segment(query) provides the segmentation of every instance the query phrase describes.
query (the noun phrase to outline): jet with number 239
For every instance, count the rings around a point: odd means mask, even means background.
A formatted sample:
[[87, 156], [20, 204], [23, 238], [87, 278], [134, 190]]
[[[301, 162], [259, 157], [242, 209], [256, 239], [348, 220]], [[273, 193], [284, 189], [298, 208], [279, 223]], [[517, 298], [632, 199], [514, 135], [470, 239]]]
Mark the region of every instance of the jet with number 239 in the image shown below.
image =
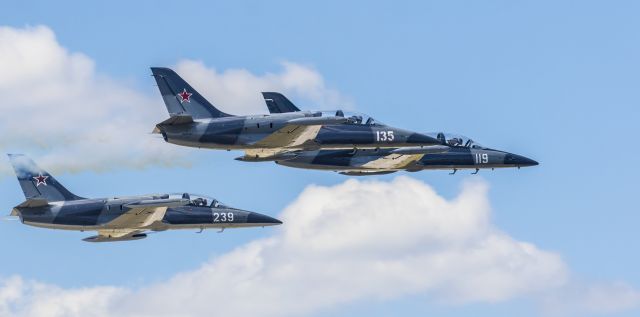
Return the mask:
[[426, 147], [439, 144], [438, 140], [426, 135], [385, 125], [369, 117], [359, 114], [349, 114], [342, 111], [299, 111], [295, 112], [238, 116], [227, 114], [218, 109], [171, 69], [152, 67], [151, 69], [170, 117], [157, 125], [153, 132], [161, 134], [166, 142], [189, 147], [234, 150], [244, 150], [245, 155], [237, 159], [245, 161], [268, 161], [285, 160], [295, 157], [297, 151], [332, 149], [360, 149], [412, 147]]
[[82, 239], [88, 242], [105, 242], [135, 240], [146, 238], [148, 232], [178, 229], [198, 229], [217, 228], [222, 230], [226, 228], [259, 227], [278, 225], [283, 222], [268, 216], [227, 206], [212, 198], [187, 193], [150, 195], [109, 198], [85, 198], [77, 196], [69, 191], [51, 175], [37, 166], [32, 160], [23, 155], [9, 155], [20, 185], [27, 200], [13, 208], [10, 216], [18, 216], [23, 223], [32, 226], [53, 229], [84, 231], [97, 231], [97, 235]]

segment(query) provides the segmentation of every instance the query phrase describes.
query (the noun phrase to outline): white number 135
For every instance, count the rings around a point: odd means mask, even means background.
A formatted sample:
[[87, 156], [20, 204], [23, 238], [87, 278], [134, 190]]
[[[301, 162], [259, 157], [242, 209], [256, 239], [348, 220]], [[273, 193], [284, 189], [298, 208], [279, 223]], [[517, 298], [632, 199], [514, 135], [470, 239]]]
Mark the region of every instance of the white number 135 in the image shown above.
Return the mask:
[[376, 141], [393, 141], [394, 139], [394, 131], [376, 131]]

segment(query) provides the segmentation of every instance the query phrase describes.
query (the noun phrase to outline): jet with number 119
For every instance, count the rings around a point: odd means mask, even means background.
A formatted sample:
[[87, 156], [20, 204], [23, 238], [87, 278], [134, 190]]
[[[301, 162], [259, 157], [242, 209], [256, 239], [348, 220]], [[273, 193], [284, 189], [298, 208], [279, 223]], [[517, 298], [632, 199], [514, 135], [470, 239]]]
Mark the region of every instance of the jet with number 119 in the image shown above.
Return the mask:
[[[361, 176], [387, 174], [403, 170], [410, 172], [415, 172], [423, 170], [452, 169], [454, 174], [458, 169], [475, 169], [474, 175], [481, 169], [507, 168], [512, 167], [516, 168], [539, 165], [536, 161], [520, 155], [485, 147], [464, 136], [439, 132], [439, 133], [426, 134], [434, 137], [439, 141], [440, 145], [421, 148], [414, 147], [375, 149], [302, 151], [297, 153], [297, 157], [286, 160], [275, 160], [277, 164], [304, 169], [331, 170], [346, 175]], [[263, 96], [268, 108], [271, 113], [287, 113], [300, 111], [293, 103], [282, 94], [275, 92], [263, 92]]]
[[440, 144], [438, 140], [427, 135], [385, 125], [363, 114], [349, 114], [340, 110], [334, 111], [306, 111], [238, 116], [227, 114], [218, 109], [171, 69], [152, 67], [151, 69], [170, 117], [157, 125], [153, 132], [161, 134], [166, 142], [189, 147], [234, 150], [244, 150], [245, 155], [237, 159], [244, 161], [271, 161], [291, 159], [297, 156], [297, 152], [304, 151], [335, 149], [369, 149], [382, 148], [425, 147]]

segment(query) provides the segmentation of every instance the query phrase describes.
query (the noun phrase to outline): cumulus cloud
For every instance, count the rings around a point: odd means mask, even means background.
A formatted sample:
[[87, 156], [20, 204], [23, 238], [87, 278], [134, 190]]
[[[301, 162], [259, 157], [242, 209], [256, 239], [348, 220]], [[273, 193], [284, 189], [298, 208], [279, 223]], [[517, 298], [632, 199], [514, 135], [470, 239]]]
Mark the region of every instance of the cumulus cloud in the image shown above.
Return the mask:
[[549, 316], [579, 316], [599, 314], [600, 315], [607, 315], [640, 307], [640, 291], [625, 283], [620, 281], [612, 282], [601, 282], [589, 283], [582, 281], [572, 281], [556, 291], [545, 294], [541, 300], [543, 309]]
[[54, 286], [26, 280], [16, 276], [0, 281], [0, 316], [12, 316], [16, 315], [33, 317], [44, 316], [63, 316], [67, 317], [76, 316], [103, 316], [109, 305], [114, 298], [124, 295], [125, 290], [112, 287], [104, 287], [82, 288], [71, 290], [64, 290]]
[[[171, 164], [178, 161], [182, 155], [179, 149], [163, 144], [162, 139], [153, 139], [149, 132], [155, 123], [164, 117], [155, 100], [102, 75], [96, 73], [93, 61], [85, 55], [68, 51], [58, 43], [53, 32], [45, 26], [21, 29], [0, 27], [0, 85], [0, 92], [2, 96], [0, 124], [0, 149], [4, 152], [17, 151], [42, 154], [42, 163], [54, 170], [76, 171], [88, 169], [101, 170], [116, 166], [131, 167], [141, 167], [154, 164]], [[5, 172], [8, 168], [7, 164], [2, 164]]]
[[[162, 139], [150, 133], [156, 123], [166, 119], [167, 113], [159, 94], [142, 93], [119, 80], [97, 72], [93, 59], [81, 53], [69, 51], [58, 42], [53, 31], [45, 26], [22, 28], [0, 27], [0, 94], [2, 98], [0, 105], [0, 152], [25, 152], [37, 157], [40, 164], [55, 172], [91, 170], [101, 171], [116, 168], [140, 168], [156, 165], [189, 165], [188, 149], [164, 143]], [[332, 104], [344, 99], [338, 92], [327, 88], [321, 75], [312, 68], [285, 61], [280, 72], [257, 75], [243, 69], [229, 69], [220, 73], [198, 62], [185, 60], [178, 63], [177, 70], [214, 101], [230, 105], [229, 112], [236, 113], [264, 112], [266, 108], [260, 94], [261, 90], [281, 90], [323, 104]], [[5, 175], [10, 172], [9, 164], [0, 164], [0, 173]], [[149, 87], [154, 83], [149, 76]], [[147, 68], [137, 72], [150, 72]]]
[[[540, 249], [532, 244], [515, 239], [491, 225], [486, 183], [478, 181], [466, 183], [458, 197], [448, 200], [440, 196], [428, 185], [408, 177], [399, 177], [390, 182], [350, 180], [335, 186], [309, 186], [280, 214], [285, 224], [271, 237], [254, 241], [205, 263], [198, 269], [177, 274], [167, 280], [135, 289], [112, 287], [99, 287], [66, 290], [13, 278], [0, 287], [0, 309], [12, 316], [34, 316], [45, 315], [39, 303], [58, 303], [61, 308], [53, 307], [46, 311], [47, 316], [206, 316], [214, 309], [218, 315], [245, 316], [296, 316], [318, 312], [344, 304], [360, 301], [386, 301], [409, 295], [454, 305], [478, 302], [496, 303], [518, 298], [529, 298], [543, 303], [544, 308], [551, 312], [571, 312], [590, 313], [611, 312], [634, 307], [638, 304], [637, 292], [631, 288], [619, 286], [604, 288], [600, 285], [590, 285], [588, 290], [574, 288], [568, 268], [558, 254]], [[560, 294], [571, 301], [568, 305]], [[97, 304], [83, 305], [94, 300]], [[41, 291], [54, 288], [55, 292]]]
[[[244, 69], [230, 69], [221, 71], [205, 66], [201, 61], [183, 60], [176, 65], [175, 70], [214, 105], [224, 111], [233, 114], [245, 114], [268, 113], [266, 106], [260, 92], [269, 91], [274, 91], [283, 93], [302, 109], [310, 110], [325, 109], [336, 109], [341, 108], [350, 109], [354, 106], [351, 101], [336, 90], [328, 87], [319, 73], [311, 67], [286, 61], [281, 63], [282, 71], [278, 73], [266, 73], [258, 76]], [[300, 103], [299, 99], [310, 104]]]

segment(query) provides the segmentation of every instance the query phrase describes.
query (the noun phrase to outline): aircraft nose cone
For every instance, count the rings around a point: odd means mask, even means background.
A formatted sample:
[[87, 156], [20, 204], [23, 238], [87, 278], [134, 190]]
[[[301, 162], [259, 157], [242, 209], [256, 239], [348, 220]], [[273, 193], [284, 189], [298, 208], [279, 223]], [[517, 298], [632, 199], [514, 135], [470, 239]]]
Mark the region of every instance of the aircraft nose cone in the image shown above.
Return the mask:
[[283, 222], [279, 220], [260, 213], [250, 212], [247, 218], [247, 223], [259, 224], [274, 225], [279, 225]]
[[513, 154], [512, 155], [511, 153], [506, 155], [505, 159], [505, 163], [514, 165], [520, 167], [536, 166], [540, 164], [536, 161], [531, 159], [524, 156]]
[[435, 145], [440, 144], [440, 141], [436, 139], [426, 135], [418, 133], [412, 133], [407, 139], [407, 143], [409, 144], [424, 145]]

